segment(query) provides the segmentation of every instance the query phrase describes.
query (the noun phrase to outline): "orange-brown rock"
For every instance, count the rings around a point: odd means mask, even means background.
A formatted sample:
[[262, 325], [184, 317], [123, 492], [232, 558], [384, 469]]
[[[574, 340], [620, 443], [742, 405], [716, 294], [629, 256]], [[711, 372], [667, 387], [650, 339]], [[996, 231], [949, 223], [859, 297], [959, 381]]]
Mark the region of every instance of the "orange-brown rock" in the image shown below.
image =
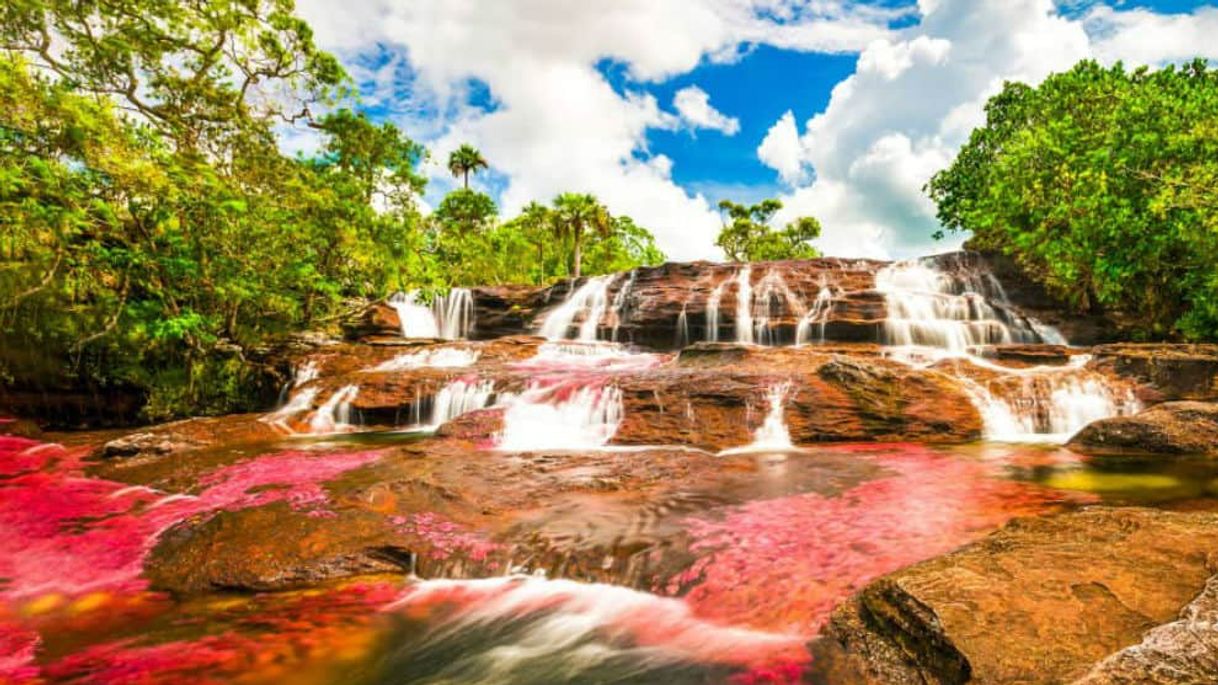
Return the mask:
[[1147, 631], [1172, 621], [1201, 592], [1218, 567], [1213, 551], [1218, 543], [1218, 516], [1207, 513], [1179, 513], [1148, 509], [1095, 507], [1042, 518], [1019, 519], [983, 540], [951, 554], [912, 566], [870, 584], [852, 601], [836, 610], [824, 643], [813, 647], [883, 683], [975, 683], [979, 685], [1016, 683], [1069, 683], [1088, 674], [1097, 662], [1142, 640]]
[[1142, 385], [1141, 398], [1150, 402], [1185, 400], [1218, 401], [1218, 344], [1143, 344], [1123, 343], [1095, 347], [1092, 351], [1094, 358], [1089, 366], [1102, 372], [1134, 381]]
[[1067, 446], [1076, 452], [1097, 456], [1143, 455], [1149, 454], [1218, 456], [1218, 404], [1201, 402], [1168, 402], [1150, 408], [1132, 416], [1115, 417], [1094, 422], [1087, 426], [1071, 439]]

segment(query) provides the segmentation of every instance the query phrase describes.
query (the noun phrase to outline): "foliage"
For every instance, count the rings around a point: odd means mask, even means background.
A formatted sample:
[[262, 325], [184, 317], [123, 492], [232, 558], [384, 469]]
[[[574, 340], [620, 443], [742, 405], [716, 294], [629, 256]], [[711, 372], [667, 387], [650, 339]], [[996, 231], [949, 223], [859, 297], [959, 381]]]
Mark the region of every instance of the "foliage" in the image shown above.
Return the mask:
[[1126, 70], [1120, 63], [1108, 69], [1087, 60], [1035, 87], [1010, 82], [986, 105], [987, 124], [975, 130], [953, 165], [935, 176], [927, 187], [943, 225], [950, 231], [972, 231], [971, 246], [1008, 254], [1050, 290], [1083, 311], [1098, 306], [1123, 313], [1143, 337], [1218, 338], [1218, 73], [1201, 61], [1179, 68]]
[[770, 198], [748, 207], [725, 199], [718, 204], [724, 216], [724, 225], [716, 241], [729, 260], [745, 262], [790, 259], [810, 259], [820, 256], [820, 252], [809, 243], [821, 234], [820, 222], [811, 217], [802, 217], [791, 222], [781, 229], [772, 229], [769, 224], [773, 217], [783, 206], [779, 200]]
[[572, 222], [582, 214], [589, 215], [599, 225], [605, 219], [604, 229], [590, 232], [580, 229], [579, 274], [593, 275], [632, 269], [638, 266], [661, 264], [666, 257], [656, 246], [652, 234], [626, 216], [613, 217], [592, 196], [565, 194], [555, 199], [553, 208], [534, 202], [524, 207], [519, 215], [503, 223], [487, 225], [479, 232], [462, 232], [458, 225], [444, 220], [439, 209], [433, 216], [441, 248], [439, 258], [446, 265], [454, 285], [516, 283], [541, 284], [575, 275], [576, 251]]
[[453, 177], [463, 177], [463, 188], [469, 190], [469, 178], [471, 173], [475, 173], [479, 170], [489, 168], [489, 164], [480, 151], [468, 144], [463, 144], [450, 154], [448, 168]]
[[[0, 383], [19, 389], [132, 389], [147, 397], [146, 419], [256, 409], [259, 372], [252, 353], [285, 332], [335, 326], [354, 301], [408, 288], [435, 289], [486, 282], [544, 282], [581, 268], [616, 269], [662, 260], [649, 234], [622, 216], [605, 225], [606, 213], [572, 213], [531, 204], [520, 217], [500, 225], [492, 199], [464, 187], [445, 198], [432, 217], [422, 217], [417, 204], [426, 182], [417, 170], [427, 152], [391, 124], [376, 124], [349, 108], [348, 78], [333, 57], [314, 47], [310, 27], [292, 15], [291, 0], [218, 0], [214, 2], [13, 0], [0, 6], [0, 239]], [[291, 157], [280, 151], [277, 130], [293, 122], [317, 132], [321, 147], [314, 155]], [[487, 166], [480, 153], [465, 145], [450, 160], [465, 176]]]
[[571, 248], [571, 275], [577, 279], [582, 275], [583, 250], [585, 238], [590, 232], [593, 237], [605, 238], [612, 235], [615, 227], [613, 219], [606, 208], [593, 195], [577, 193], [563, 193], [555, 198], [551, 226], [556, 238], [570, 242]]

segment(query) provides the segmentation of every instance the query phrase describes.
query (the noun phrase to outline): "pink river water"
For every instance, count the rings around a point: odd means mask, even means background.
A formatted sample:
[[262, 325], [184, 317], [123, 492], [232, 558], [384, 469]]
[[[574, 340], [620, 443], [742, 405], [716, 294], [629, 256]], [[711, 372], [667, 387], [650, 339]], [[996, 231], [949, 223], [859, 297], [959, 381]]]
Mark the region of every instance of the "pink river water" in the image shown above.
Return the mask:
[[[868, 582], [886, 573], [973, 541], [1011, 518], [1091, 498], [1005, 477], [1011, 468], [1059, 467], [1066, 458], [1055, 452], [1007, 450], [967, 456], [913, 444], [844, 446], [821, 451], [876, 463], [884, 474], [832, 496], [807, 493], [707, 509], [682, 520], [695, 563], [652, 592], [559, 580], [496, 578], [479, 581], [413, 581], [396, 577], [354, 579], [304, 591], [177, 600], [148, 590], [141, 566], [160, 533], [183, 519], [282, 501], [311, 516], [332, 516], [325, 483], [383, 457], [385, 450], [311, 452], [273, 451], [210, 471], [190, 495], [164, 493], [86, 475], [86, 450], [0, 436], [0, 683], [60, 683], [379, 682], [386, 664], [418, 676], [402, 682], [429, 682], [428, 673], [504, 670], [506, 682], [541, 682], [519, 663], [505, 664], [499, 646], [550, 644], [538, 657], [555, 669], [603, 668], [562, 652], [564, 643], [610, 645], [620, 671], [689, 674], [693, 683], [721, 677], [737, 683], [795, 682], [809, 664], [805, 643], [822, 629], [834, 607]], [[417, 532], [426, 529], [454, 545], [481, 538], [425, 511], [392, 522]], [[411, 655], [393, 660], [393, 641], [412, 641]], [[460, 660], [445, 656], [444, 641], [462, 644]], [[484, 635], [489, 625], [517, 628]]]

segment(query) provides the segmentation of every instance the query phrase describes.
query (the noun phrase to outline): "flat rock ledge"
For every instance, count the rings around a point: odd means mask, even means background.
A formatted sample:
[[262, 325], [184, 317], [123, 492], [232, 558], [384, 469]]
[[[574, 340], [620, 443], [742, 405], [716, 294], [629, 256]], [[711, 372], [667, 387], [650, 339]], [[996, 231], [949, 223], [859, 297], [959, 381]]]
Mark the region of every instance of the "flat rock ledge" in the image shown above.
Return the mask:
[[837, 682], [905, 684], [1005, 684], [1074, 683], [1090, 685], [1137, 683], [1218, 683], [1217, 581], [1211, 578], [1218, 570], [1218, 516], [1208, 513], [1182, 513], [1139, 508], [1091, 507], [1050, 517], [1018, 519], [987, 538], [951, 554], [923, 562], [873, 582], [835, 612], [823, 637], [810, 645], [818, 660]]

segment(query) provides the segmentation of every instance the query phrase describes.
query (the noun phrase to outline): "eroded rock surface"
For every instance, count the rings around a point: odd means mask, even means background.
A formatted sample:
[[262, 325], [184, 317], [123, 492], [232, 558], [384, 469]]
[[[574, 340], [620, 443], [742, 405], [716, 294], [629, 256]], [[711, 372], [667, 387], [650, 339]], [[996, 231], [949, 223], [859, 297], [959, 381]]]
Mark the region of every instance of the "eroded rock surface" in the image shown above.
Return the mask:
[[[1218, 516], [1206, 513], [1177, 513], [1146, 509], [1092, 507], [1053, 516], [1018, 520], [981, 541], [952, 553], [891, 574], [872, 584], [836, 612], [827, 633], [830, 643], [817, 648], [885, 683], [1064, 683], [1083, 677], [1101, 660], [1140, 642], [1148, 630], [1170, 622], [1203, 590], [1218, 567]], [[1098, 675], [1115, 666], [1099, 668]]]

